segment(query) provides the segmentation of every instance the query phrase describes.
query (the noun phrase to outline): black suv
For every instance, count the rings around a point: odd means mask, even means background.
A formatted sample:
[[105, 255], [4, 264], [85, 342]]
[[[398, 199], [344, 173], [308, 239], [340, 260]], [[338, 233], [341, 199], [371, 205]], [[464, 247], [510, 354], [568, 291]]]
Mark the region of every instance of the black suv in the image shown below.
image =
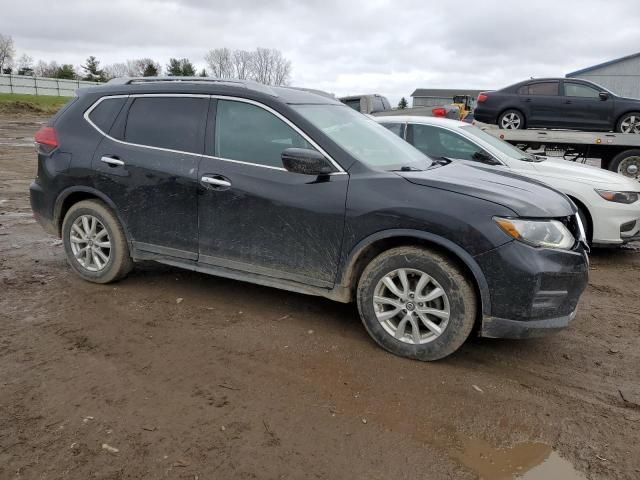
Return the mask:
[[575, 315], [577, 303], [587, 281], [587, 256], [576, 208], [568, 198], [546, 186], [506, 173], [498, 173], [478, 165], [432, 160], [372, 120], [333, 99], [301, 89], [269, 87], [249, 82], [159, 78], [130, 80], [83, 90], [35, 136], [38, 147], [38, 174], [31, 187], [31, 202], [35, 217], [48, 232], [62, 237], [70, 265], [85, 280], [104, 284], [125, 277], [137, 260], [152, 260], [187, 269], [357, 304], [366, 329], [377, 343], [395, 354], [422, 360], [439, 359], [457, 350], [473, 330], [486, 337], [523, 337], [564, 327]]
[[640, 134], [640, 100], [620, 97], [610, 92], [603, 87], [588, 81], [576, 79], [548, 78], [524, 81], [497, 91], [485, 92], [479, 94], [474, 115], [475, 120], [491, 124], [496, 124], [503, 129], [520, 129], [540, 127], [601, 131], [611, 131]]

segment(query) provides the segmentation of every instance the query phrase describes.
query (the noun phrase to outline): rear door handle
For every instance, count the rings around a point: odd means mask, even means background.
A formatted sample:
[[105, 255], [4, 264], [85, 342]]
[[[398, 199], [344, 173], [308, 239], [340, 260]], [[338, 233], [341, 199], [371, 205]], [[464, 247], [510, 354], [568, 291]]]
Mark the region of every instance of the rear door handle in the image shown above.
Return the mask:
[[121, 160], [117, 158], [106, 156], [102, 156], [100, 160], [101, 161], [107, 164], [112, 167], [119, 166], [123, 166], [125, 165], [124, 161]]
[[202, 183], [216, 187], [223, 187], [227, 188], [231, 187], [231, 182], [224, 178], [220, 176], [201, 176], [201, 181]]

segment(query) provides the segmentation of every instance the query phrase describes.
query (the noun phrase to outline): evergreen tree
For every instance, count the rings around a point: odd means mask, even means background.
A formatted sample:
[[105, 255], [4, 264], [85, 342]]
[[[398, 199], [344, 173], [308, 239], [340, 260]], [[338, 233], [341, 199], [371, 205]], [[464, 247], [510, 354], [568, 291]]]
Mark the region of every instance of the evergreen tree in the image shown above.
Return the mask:
[[158, 66], [152, 62], [150, 62], [145, 65], [143, 72], [143, 76], [146, 77], [151, 77], [158, 76], [159, 72]]
[[182, 76], [192, 77], [197, 75], [196, 74], [195, 68], [193, 65], [188, 59], [184, 58], [180, 60], [181, 66]]
[[207, 73], [205, 69], [203, 68], [200, 73], [199, 76], [202, 77], [207, 77]]
[[170, 58], [169, 63], [166, 68], [168, 77], [169, 76], [182, 76], [182, 69], [181, 64], [179, 60], [175, 58]]
[[55, 78], [62, 79], [76, 79], [77, 76], [75, 71], [73, 65], [69, 64], [64, 64], [57, 69], [55, 76]]
[[82, 79], [89, 81], [102, 82], [107, 81], [103, 70], [99, 68], [99, 62], [95, 56], [89, 56], [86, 61], [86, 65], [80, 66], [86, 72]]
[[398, 108], [401, 109], [406, 109], [408, 105], [408, 103], [404, 96], [402, 97], [398, 105]]

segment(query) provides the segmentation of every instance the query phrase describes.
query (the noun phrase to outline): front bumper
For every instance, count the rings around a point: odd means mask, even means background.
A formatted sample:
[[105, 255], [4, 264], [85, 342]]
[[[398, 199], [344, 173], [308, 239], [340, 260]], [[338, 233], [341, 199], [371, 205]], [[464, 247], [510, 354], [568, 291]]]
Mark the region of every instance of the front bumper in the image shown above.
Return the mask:
[[483, 318], [482, 327], [480, 336], [488, 338], [499, 338], [520, 339], [540, 337], [556, 332], [568, 326], [571, 321], [575, 318], [577, 310], [575, 310], [568, 315], [540, 320], [520, 321], [491, 317], [487, 317]]
[[518, 241], [513, 241], [476, 257], [476, 260], [484, 272], [490, 295], [490, 311], [484, 311], [480, 335], [488, 337], [521, 338], [544, 335], [566, 327], [575, 316], [578, 302], [588, 282], [588, 257], [582, 246], [570, 251], [555, 249], [535, 248]]

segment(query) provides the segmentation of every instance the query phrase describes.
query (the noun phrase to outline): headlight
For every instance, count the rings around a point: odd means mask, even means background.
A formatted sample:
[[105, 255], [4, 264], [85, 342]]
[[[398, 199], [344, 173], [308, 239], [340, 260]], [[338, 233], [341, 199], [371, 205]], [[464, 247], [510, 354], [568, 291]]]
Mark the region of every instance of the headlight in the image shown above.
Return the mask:
[[629, 204], [636, 202], [638, 200], [639, 196], [638, 192], [632, 192], [600, 190], [596, 189], [596, 192], [605, 200], [618, 203]]
[[572, 248], [575, 242], [574, 237], [564, 224], [556, 220], [530, 220], [493, 217], [497, 224], [509, 235], [515, 239], [534, 246], [539, 247], [566, 249]]

